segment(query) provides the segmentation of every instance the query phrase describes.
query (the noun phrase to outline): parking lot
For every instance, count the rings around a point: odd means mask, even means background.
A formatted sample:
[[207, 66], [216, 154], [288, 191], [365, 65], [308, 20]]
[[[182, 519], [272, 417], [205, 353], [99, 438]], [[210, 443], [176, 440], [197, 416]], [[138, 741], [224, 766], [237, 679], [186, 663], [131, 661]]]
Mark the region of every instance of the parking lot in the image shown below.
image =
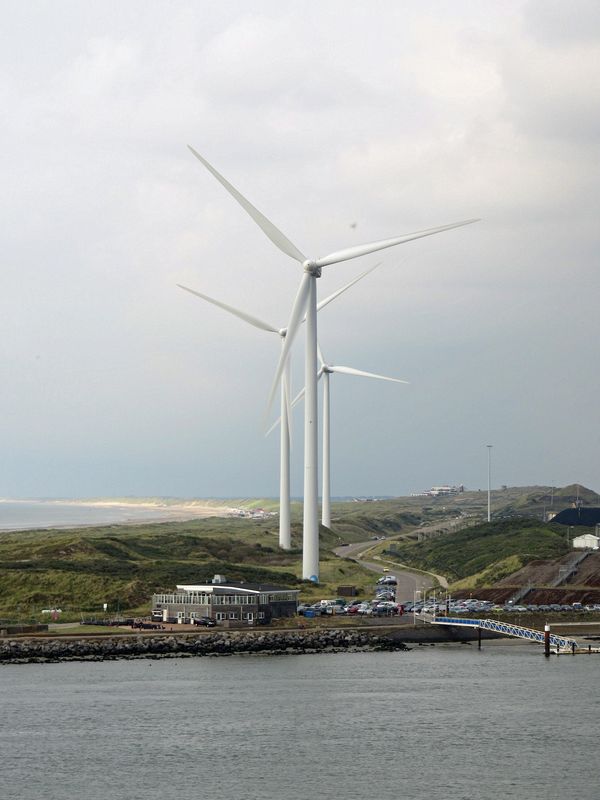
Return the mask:
[[377, 580], [370, 598], [346, 600], [342, 598], [324, 599], [312, 604], [299, 604], [298, 613], [308, 618], [327, 615], [337, 615], [381, 617], [402, 616], [408, 614], [415, 616], [422, 613], [453, 616], [468, 615], [513, 614], [584, 613], [600, 613], [600, 604], [584, 605], [580, 603], [539, 605], [533, 604], [508, 603], [501, 605], [488, 601], [475, 598], [455, 599], [444, 593], [436, 601], [434, 593], [429, 599], [415, 601], [415, 598], [395, 598], [398, 582], [394, 575], [384, 574]]

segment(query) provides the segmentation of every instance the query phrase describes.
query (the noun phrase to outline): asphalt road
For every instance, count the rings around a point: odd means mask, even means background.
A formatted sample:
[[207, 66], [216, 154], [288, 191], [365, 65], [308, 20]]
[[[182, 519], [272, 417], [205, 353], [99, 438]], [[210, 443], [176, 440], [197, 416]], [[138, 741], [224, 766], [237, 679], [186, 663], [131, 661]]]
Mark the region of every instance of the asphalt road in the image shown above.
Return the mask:
[[340, 557], [352, 559], [361, 566], [382, 575], [384, 567], [388, 568], [391, 574], [395, 575], [398, 581], [396, 589], [396, 597], [398, 601], [412, 601], [416, 590], [424, 591], [434, 585], [433, 579], [426, 574], [414, 572], [404, 569], [400, 569], [395, 565], [382, 559], [369, 559], [368, 552], [374, 545], [373, 541], [355, 543], [337, 548], [333, 551]]

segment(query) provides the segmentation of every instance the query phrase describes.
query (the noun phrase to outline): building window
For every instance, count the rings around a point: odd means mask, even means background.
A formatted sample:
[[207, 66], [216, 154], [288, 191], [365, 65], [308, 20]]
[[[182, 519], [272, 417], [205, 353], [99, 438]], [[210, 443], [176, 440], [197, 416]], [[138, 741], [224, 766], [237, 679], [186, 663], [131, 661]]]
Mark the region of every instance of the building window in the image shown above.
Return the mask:
[[229, 614], [229, 618], [230, 620], [234, 620], [238, 619], [238, 613], [236, 612], [230, 612]]
[[226, 619], [226, 613], [224, 612], [216, 612], [216, 614], [215, 616], [217, 621], [222, 621]]

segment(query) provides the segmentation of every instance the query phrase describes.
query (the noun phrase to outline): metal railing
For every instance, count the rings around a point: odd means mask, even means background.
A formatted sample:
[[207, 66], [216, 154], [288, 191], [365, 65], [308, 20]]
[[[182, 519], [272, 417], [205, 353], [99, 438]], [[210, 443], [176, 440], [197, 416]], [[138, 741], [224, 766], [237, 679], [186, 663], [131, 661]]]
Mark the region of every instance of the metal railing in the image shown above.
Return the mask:
[[556, 587], [567, 582], [578, 569], [579, 565], [591, 554], [592, 550], [586, 550], [578, 554], [577, 554], [570, 564], [566, 565], [562, 568], [559, 568], [559, 576], [552, 582], [551, 586]]
[[[543, 644], [545, 640], [543, 631], [536, 630], [514, 625], [510, 623], [489, 619], [475, 619], [440, 617], [437, 617], [426, 620], [432, 624], [436, 624], [471, 627], [494, 631], [505, 635], [537, 642]], [[574, 640], [569, 638], [550, 633], [550, 644], [562, 651], [571, 651], [573, 647], [579, 648], [578, 643]]]

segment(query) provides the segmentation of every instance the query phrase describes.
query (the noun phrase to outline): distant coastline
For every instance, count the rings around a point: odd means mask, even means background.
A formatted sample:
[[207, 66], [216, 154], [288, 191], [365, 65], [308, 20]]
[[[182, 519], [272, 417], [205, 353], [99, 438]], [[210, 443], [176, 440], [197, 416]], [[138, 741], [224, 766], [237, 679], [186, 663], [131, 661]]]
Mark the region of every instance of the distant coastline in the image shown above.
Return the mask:
[[211, 517], [226, 517], [236, 515], [237, 509], [220, 501], [197, 500], [184, 501], [173, 499], [152, 498], [42, 499], [23, 499], [1, 498], [0, 503], [0, 530], [4, 532], [43, 529], [64, 529], [119, 524], [141, 524], [151, 522], [183, 521]]

